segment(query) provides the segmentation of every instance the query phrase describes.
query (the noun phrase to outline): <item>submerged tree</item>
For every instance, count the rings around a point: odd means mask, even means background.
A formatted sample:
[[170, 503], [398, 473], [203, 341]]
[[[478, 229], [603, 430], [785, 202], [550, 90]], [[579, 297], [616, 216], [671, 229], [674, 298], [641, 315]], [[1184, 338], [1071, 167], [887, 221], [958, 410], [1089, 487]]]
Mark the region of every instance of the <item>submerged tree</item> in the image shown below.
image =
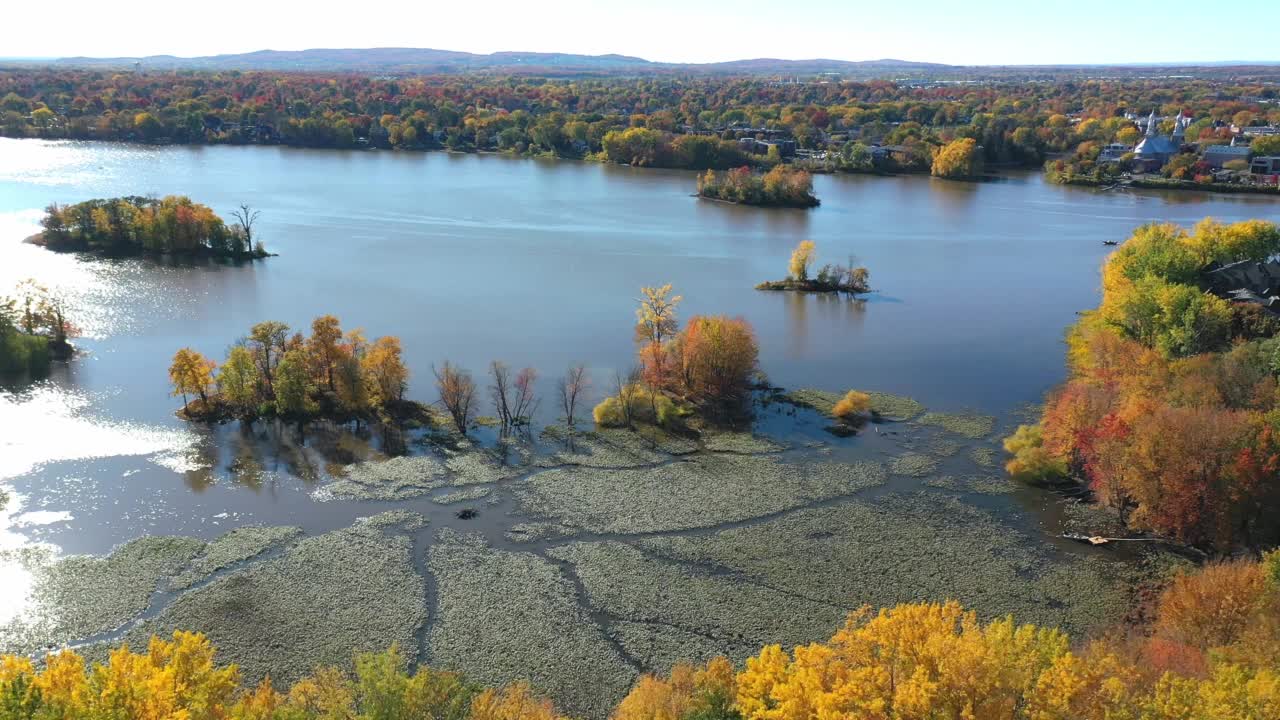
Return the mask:
[[475, 385], [469, 372], [457, 367], [446, 361], [440, 370], [433, 369], [441, 404], [444, 405], [459, 433], [465, 435], [470, 425], [474, 409], [475, 393]]
[[558, 381], [557, 386], [562, 411], [563, 411], [568, 430], [571, 435], [575, 427], [575, 416], [580, 396], [590, 389], [590, 378], [584, 365], [579, 364], [569, 368], [563, 378]]

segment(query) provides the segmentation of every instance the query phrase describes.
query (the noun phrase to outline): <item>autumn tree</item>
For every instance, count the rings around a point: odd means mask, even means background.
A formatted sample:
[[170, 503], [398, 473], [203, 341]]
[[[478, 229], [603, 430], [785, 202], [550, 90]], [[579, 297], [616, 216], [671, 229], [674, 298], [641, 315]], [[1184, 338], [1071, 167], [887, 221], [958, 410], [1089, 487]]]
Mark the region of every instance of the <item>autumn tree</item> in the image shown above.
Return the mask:
[[258, 369], [258, 375], [264, 386], [265, 396], [270, 399], [274, 399], [274, 379], [276, 368], [285, 351], [285, 344], [288, 337], [289, 327], [284, 323], [273, 321], [266, 321], [255, 324], [250, 331], [247, 346], [253, 356]]
[[214, 384], [213, 373], [216, 366], [214, 362], [209, 360], [199, 353], [189, 348], [182, 348], [175, 353], [169, 369], [169, 377], [173, 387], [172, 396], [182, 395], [184, 408], [187, 404], [187, 394], [198, 395], [202, 403], [207, 409], [208, 403], [208, 390]]
[[446, 361], [440, 370], [433, 369], [441, 404], [444, 405], [459, 433], [465, 435], [470, 425], [475, 403], [475, 385], [470, 373]]
[[855, 421], [866, 416], [871, 410], [871, 397], [866, 393], [850, 389], [834, 406], [832, 410], [832, 417], [847, 421]]
[[680, 376], [685, 390], [694, 401], [718, 411], [733, 413], [741, 409], [748, 397], [752, 380], [757, 370], [758, 348], [753, 328], [745, 319], [720, 316], [693, 316], [689, 321], [679, 340]]
[[400, 340], [394, 336], [384, 336], [376, 339], [362, 358], [362, 369], [373, 391], [376, 405], [383, 407], [402, 401], [408, 385], [409, 372], [403, 361]]
[[357, 328], [346, 333], [340, 346], [335, 371], [336, 396], [344, 412], [359, 416], [365, 413], [371, 406], [372, 398], [364, 366], [369, 345], [362, 329]]
[[931, 174], [936, 177], [952, 179], [961, 179], [979, 177], [983, 171], [983, 155], [975, 140], [971, 138], [963, 138], [952, 141], [939, 149], [932, 163]]
[[67, 316], [66, 302], [59, 293], [31, 279], [25, 279], [17, 284], [9, 312], [14, 316], [19, 327], [28, 335], [39, 334], [47, 337], [51, 345], [60, 348], [66, 347], [68, 338], [73, 331]]
[[324, 315], [314, 319], [312, 323], [312, 333], [308, 343], [308, 348], [322, 382], [332, 391], [336, 391], [335, 371], [342, 358], [341, 343], [344, 336], [338, 318], [332, 315]]
[[276, 368], [275, 399], [277, 413], [286, 417], [296, 418], [300, 421], [316, 411], [317, 406], [312, 397], [313, 388], [307, 366], [307, 356], [301, 348], [286, 350]]
[[237, 417], [247, 420], [252, 418], [257, 414], [259, 382], [258, 368], [249, 349], [242, 344], [232, 347], [218, 373], [217, 384], [223, 400]]
[[637, 342], [640, 346], [641, 369], [644, 380], [653, 388], [664, 389], [670, 385], [671, 363], [667, 360], [668, 343], [678, 330], [677, 307], [682, 300], [681, 296], [671, 296], [671, 283], [658, 287], [642, 287], [639, 305], [636, 311], [637, 322], [635, 332]]
[[809, 270], [814, 260], [816, 252], [816, 244], [810, 240], [803, 240], [796, 246], [791, 255], [788, 267], [789, 277], [802, 282], [808, 280]]

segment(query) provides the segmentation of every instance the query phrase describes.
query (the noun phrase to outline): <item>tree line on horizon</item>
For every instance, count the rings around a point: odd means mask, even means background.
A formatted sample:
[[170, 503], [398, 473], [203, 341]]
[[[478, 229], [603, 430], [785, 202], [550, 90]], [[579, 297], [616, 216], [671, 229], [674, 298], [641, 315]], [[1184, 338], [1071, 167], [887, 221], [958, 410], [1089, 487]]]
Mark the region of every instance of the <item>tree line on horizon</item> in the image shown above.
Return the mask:
[[[760, 78], [689, 78], [681, 77], [556, 79], [478, 75], [387, 78], [351, 74], [193, 71], [129, 73], [101, 70], [32, 68], [0, 70], [0, 136], [190, 143], [275, 143], [307, 147], [487, 150], [568, 157], [592, 156], [613, 162], [696, 169], [724, 169], [767, 158], [742, 152], [735, 141], [773, 132], [794, 140], [800, 149], [826, 152], [810, 169], [864, 171], [876, 169], [928, 171], [942, 146], [965, 138], [973, 140], [985, 165], [1041, 166], [1047, 154], [1073, 151], [1083, 143], [1122, 141], [1136, 131], [1124, 112], [1172, 114], [1189, 110], [1196, 118], [1187, 139], [1218, 143], [1229, 140], [1226, 122], [1280, 122], [1276, 88], [1260, 81], [1212, 79], [1088, 79], [936, 85], [881, 80], [779, 83]], [[869, 145], [893, 146], [892, 153], [870, 153]]]

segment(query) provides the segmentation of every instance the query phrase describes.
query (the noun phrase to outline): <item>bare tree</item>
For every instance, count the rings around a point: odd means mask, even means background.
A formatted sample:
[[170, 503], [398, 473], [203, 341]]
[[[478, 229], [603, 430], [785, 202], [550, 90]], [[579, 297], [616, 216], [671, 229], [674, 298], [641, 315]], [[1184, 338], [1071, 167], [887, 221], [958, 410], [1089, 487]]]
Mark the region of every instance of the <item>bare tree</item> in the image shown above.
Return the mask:
[[238, 209], [232, 212], [232, 216], [236, 219], [243, 232], [245, 243], [245, 251], [249, 252], [253, 250], [253, 226], [261, 213], [247, 204], [241, 204]]
[[511, 385], [509, 367], [504, 363], [495, 360], [491, 362], [489, 371], [492, 381], [489, 390], [495, 413], [498, 417], [504, 432], [511, 426], [514, 418], [509, 394]]
[[540, 401], [536, 396], [534, 386], [537, 379], [537, 373], [534, 368], [526, 367], [517, 374], [515, 385], [516, 389], [512, 412], [512, 424], [528, 424]]
[[568, 430], [571, 436], [575, 428], [575, 417], [579, 396], [590, 388], [590, 378], [584, 365], [579, 364], [568, 369], [564, 377], [558, 381], [558, 390], [562, 409], [564, 413]]
[[446, 361], [442, 369], [437, 370], [433, 367], [437, 389], [440, 395], [440, 400], [450, 415], [459, 433], [465, 435], [470, 424], [475, 398], [475, 385], [470, 374]]

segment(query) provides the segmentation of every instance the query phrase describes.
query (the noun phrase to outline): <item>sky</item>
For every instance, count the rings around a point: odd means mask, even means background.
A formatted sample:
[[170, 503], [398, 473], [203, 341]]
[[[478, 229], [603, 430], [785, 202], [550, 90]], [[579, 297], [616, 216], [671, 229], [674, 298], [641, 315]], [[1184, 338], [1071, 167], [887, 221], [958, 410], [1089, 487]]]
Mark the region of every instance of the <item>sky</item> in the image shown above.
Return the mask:
[[666, 62], [708, 62], [760, 57], [856, 60], [888, 58], [955, 64], [1063, 64], [1252, 61], [1280, 61], [1280, 47], [1259, 28], [1280, 28], [1280, 0], [1238, 0], [1211, 14], [1200, 1], [1032, 0], [920, 0], [866, 3], [862, 0], [541, 0], [432, 1], [428, 0], [333, 1], [222, 0], [212, 3], [136, 0], [116, 4], [93, 0], [60, 0], [55, 4], [26, 1], [7, 4], [0, 57], [131, 56], [166, 54], [185, 56], [312, 48], [421, 47], [485, 53], [503, 50], [631, 55]]

